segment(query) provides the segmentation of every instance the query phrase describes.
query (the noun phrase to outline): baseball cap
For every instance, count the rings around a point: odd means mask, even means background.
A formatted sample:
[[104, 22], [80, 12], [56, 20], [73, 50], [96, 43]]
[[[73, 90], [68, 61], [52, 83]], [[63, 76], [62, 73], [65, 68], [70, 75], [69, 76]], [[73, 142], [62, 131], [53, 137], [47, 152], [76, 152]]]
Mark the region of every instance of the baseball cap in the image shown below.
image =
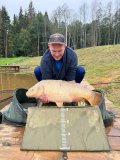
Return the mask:
[[54, 43], [59, 44], [65, 44], [65, 40], [64, 35], [57, 33], [50, 35], [49, 41], [48, 44], [56, 44]]

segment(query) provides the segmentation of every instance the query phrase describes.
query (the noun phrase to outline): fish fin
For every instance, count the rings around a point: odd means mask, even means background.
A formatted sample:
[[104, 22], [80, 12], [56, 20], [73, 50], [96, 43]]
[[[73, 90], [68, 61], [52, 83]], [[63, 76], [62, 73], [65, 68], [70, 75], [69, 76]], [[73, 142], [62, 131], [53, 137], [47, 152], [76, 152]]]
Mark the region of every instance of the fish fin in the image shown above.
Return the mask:
[[63, 106], [63, 102], [56, 102], [56, 104], [58, 107], [62, 107]]

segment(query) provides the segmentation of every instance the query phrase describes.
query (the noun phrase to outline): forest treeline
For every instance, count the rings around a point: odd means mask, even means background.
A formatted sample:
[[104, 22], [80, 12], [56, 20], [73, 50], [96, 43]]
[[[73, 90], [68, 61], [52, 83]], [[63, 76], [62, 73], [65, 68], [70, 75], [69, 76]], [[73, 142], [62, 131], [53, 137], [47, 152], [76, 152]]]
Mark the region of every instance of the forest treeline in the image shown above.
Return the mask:
[[73, 10], [72, 10], [65, 4], [57, 7], [52, 13], [51, 18], [46, 11], [43, 15], [40, 11], [36, 13], [33, 2], [31, 1], [28, 7], [24, 12], [21, 6], [18, 15], [14, 14], [13, 20], [11, 20], [8, 12], [5, 6], [0, 7], [0, 57], [4, 57], [27, 56], [38, 56], [42, 55], [47, 48], [48, 39], [50, 34], [58, 32], [64, 34], [66, 38], [66, 42], [68, 46], [73, 47], [76, 49], [89, 47], [94, 46], [107, 45], [114, 44], [120, 44], [120, 3], [116, 1], [114, 5], [114, 11], [112, 2], [109, 2], [104, 8], [101, 2], [99, 0], [92, 2], [91, 7], [84, 3], [79, 7], [79, 10], [76, 15]]

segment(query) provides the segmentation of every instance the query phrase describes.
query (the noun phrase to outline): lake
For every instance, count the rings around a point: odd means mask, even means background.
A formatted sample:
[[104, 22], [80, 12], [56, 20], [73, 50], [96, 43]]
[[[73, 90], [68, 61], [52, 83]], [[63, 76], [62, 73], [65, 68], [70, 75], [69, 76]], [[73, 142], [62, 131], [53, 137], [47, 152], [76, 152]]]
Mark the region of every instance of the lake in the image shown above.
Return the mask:
[[0, 73], [0, 108], [2, 108], [12, 100], [10, 99], [9, 99], [5, 101], [1, 102], [2, 100], [12, 96], [12, 93], [14, 93], [10, 90], [15, 90], [17, 88], [27, 88], [27, 89], [34, 85], [36, 82], [37, 84], [37, 81], [33, 74], [18, 74], [14, 73], [16, 74], [10, 73], [12, 74], [6, 73]]

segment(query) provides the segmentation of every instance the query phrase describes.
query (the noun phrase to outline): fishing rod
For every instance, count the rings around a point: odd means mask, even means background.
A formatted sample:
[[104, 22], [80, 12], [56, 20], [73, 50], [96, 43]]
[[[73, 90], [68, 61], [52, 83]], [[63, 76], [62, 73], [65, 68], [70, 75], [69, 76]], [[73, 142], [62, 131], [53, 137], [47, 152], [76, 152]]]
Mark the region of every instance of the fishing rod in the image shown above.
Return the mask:
[[109, 82], [100, 82], [90, 83], [90, 85], [107, 85], [113, 83], [120, 83], [120, 81], [113, 81]]

